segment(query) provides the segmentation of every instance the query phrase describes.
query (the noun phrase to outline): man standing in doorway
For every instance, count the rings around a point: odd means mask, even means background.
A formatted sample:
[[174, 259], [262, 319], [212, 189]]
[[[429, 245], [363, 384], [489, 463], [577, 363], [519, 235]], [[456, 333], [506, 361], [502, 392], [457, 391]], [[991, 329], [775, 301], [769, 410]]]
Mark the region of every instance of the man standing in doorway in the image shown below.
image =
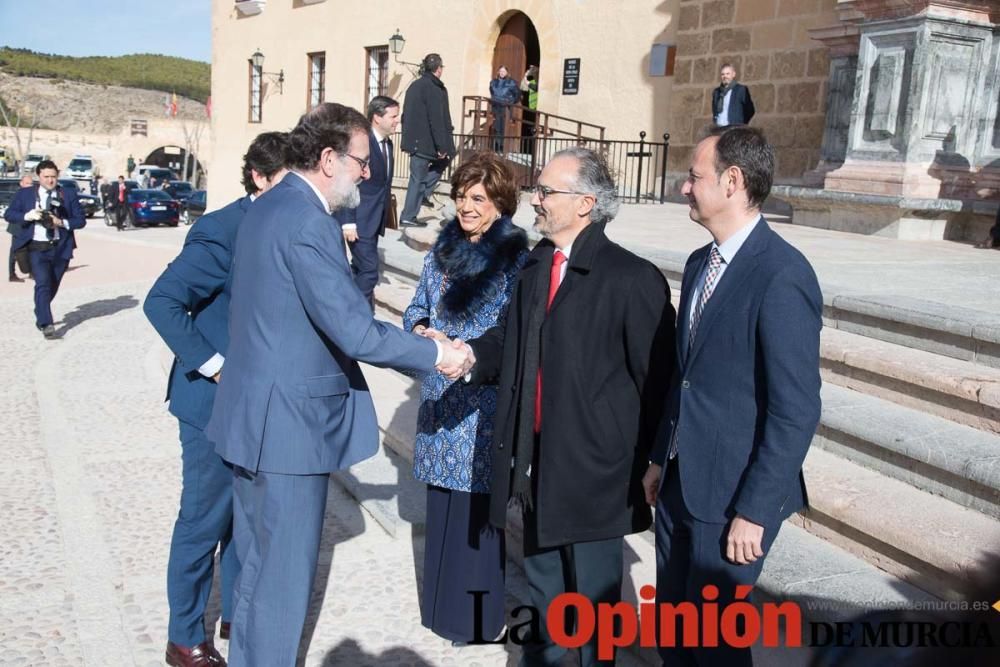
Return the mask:
[[410, 155], [410, 173], [405, 202], [400, 221], [400, 226], [423, 227], [428, 223], [418, 221], [417, 217], [421, 204], [431, 196], [455, 152], [447, 89], [441, 81], [444, 67], [440, 54], [430, 53], [424, 59], [421, 66], [422, 76], [411, 85], [405, 96], [402, 120], [402, 150]]
[[493, 150], [497, 153], [502, 153], [506, 150], [504, 145], [507, 126], [511, 118], [512, 112], [512, 106], [520, 100], [520, 93], [517, 85], [510, 77], [506, 66], [500, 65], [495, 79], [491, 80], [489, 87], [492, 105], [492, 112], [494, 117], [493, 126]]
[[718, 126], [739, 125], [749, 124], [755, 113], [753, 102], [748, 88], [744, 85], [736, 82], [736, 69], [729, 63], [724, 63], [720, 70], [720, 86], [713, 90], [712, 106], [714, 123]]
[[370, 176], [358, 186], [361, 196], [361, 203], [356, 209], [344, 208], [335, 215], [342, 223], [343, 234], [349, 245], [351, 253], [351, 266], [358, 288], [373, 306], [373, 291], [379, 280], [378, 238], [384, 234], [391, 205], [391, 188], [394, 169], [392, 136], [399, 122], [400, 110], [398, 102], [390, 97], [376, 95], [368, 105], [367, 114], [371, 127], [369, 134], [370, 162]]

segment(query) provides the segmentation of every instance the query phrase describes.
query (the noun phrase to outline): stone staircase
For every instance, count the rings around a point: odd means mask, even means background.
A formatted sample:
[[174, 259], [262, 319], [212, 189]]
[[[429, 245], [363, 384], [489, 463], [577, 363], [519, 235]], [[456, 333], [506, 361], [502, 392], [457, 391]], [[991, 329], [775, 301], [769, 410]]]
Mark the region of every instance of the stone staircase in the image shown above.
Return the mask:
[[[804, 612], [819, 618], [841, 618], [878, 603], [959, 598], [970, 579], [1000, 547], [1000, 367], [1000, 326], [982, 313], [911, 300], [887, 301], [852, 295], [841, 287], [825, 285], [825, 326], [822, 336], [823, 416], [805, 465], [811, 508], [785, 523], [756, 590], [764, 596], [825, 603]], [[423, 254], [433, 243], [438, 228], [433, 221], [429, 227], [389, 233], [383, 243], [384, 281], [376, 290], [376, 300], [384, 309], [398, 315], [405, 309], [422, 266]], [[659, 265], [677, 293], [684, 258], [662, 250], [648, 252], [632, 247]], [[652, 557], [652, 533], [629, 539], [641, 562]], [[652, 582], [652, 563], [641, 563], [649, 577], [639, 583]], [[397, 436], [404, 443], [413, 433]]]

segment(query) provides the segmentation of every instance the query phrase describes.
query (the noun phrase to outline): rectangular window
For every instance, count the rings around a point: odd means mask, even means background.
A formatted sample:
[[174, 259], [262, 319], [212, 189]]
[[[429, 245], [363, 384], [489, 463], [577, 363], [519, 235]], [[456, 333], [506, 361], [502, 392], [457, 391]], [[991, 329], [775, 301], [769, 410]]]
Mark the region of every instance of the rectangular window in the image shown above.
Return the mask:
[[387, 95], [388, 79], [388, 59], [389, 53], [388, 46], [366, 47], [366, 94], [364, 106], [366, 107], [374, 96]]
[[249, 108], [248, 119], [250, 123], [260, 123], [262, 119], [262, 68], [254, 66], [253, 62], [248, 62], [249, 70]]
[[308, 87], [307, 109], [311, 109], [325, 101], [325, 52], [307, 53], [309, 71], [308, 72]]

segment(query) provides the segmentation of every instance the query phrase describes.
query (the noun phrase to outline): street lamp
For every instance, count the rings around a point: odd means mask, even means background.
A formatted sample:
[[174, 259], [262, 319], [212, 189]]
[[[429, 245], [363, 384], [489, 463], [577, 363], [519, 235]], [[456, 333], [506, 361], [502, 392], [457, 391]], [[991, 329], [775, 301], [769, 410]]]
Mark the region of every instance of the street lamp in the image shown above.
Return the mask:
[[406, 65], [412, 67], [420, 68], [422, 64], [404, 61], [400, 60], [398, 56], [403, 50], [406, 41], [397, 28], [395, 33], [388, 39], [390, 51], [393, 53], [395, 61], [399, 64]]
[[258, 48], [252, 55], [250, 59], [253, 66], [258, 70], [259, 70], [261, 75], [270, 77], [277, 85], [279, 94], [283, 94], [283, 87], [284, 77], [283, 68], [276, 73], [263, 71], [264, 56]]

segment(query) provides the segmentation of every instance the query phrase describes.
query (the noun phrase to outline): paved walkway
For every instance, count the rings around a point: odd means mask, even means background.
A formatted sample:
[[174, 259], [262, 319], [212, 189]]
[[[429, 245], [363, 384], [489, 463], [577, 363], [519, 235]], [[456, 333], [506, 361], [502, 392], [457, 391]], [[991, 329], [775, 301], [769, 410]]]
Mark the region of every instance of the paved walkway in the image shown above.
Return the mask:
[[[166, 637], [165, 562], [179, 490], [180, 459], [175, 422], [162, 405], [168, 356], [138, 307], [152, 281], [178, 250], [187, 230], [163, 228], [117, 233], [96, 220], [79, 235], [80, 247], [55, 306], [61, 340], [47, 342], [33, 327], [30, 284], [0, 283], [0, 316], [6, 334], [0, 344], [0, 417], [4, 426], [0, 455], [9, 472], [0, 490], [0, 649], [9, 665], [161, 665]], [[331, 489], [320, 579], [331, 584], [319, 587], [310, 621], [314, 629], [305, 665], [497, 665], [516, 660], [516, 650], [494, 646], [456, 650], [419, 626], [417, 568], [423, 549], [420, 532], [388, 531], [345, 490], [359, 491], [349, 475]], [[846, 289], [913, 297], [997, 314], [1000, 253], [953, 244], [888, 241], [782, 225], [780, 232], [807, 252], [823, 279], [844, 284]], [[611, 236], [629, 245], [646, 243], [650, 251], [681, 259], [707, 236], [686, 218], [686, 206], [627, 207], [611, 228]], [[374, 498], [393, 495], [392, 480], [360, 491]], [[401, 466], [396, 482], [409, 471]]]

